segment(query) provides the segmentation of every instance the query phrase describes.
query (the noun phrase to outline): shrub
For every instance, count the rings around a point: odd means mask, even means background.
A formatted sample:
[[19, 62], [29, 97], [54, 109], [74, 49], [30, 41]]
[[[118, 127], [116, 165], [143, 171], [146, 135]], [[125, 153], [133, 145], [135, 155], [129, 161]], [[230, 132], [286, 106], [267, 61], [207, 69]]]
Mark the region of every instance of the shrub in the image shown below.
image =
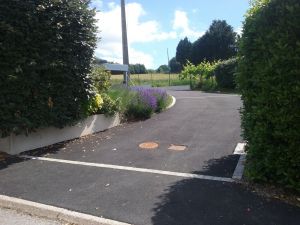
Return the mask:
[[214, 76], [207, 78], [203, 80], [201, 86], [201, 90], [206, 91], [216, 91], [217, 89], [217, 84], [215, 76]]
[[203, 61], [198, 65], [196, 66], [189, 62], [187, 64], [184, 68], [179, 77], [181, 79], [190, 79], [190, 83], [191, 89], [198, 88], [203, 89], [203, 86], [205, 91], [214, 90], [216, 89], [216, 83], [214, 78], [214, 71], [218, 63], [219, 62], [211, 62]]
[[103, 104], [101, 109], [100, 109], [99, 113], [105, 114], [107, 116], [112, 116], [116, 114], [116, 113], [120, 111], [120, 106], [121, 106], [120, 102], [120, 98], [118, 98], [115, 100], [112, 99], [108, 94], [104, 93], [102, 95], [103, 100]]
[[96, 43], [94, 11], [89, 8], [89, 1], [75, 0], [40, 0], [36, 1], [2, 0], [0, 6], [0, 103], [1, 107], [0, 114], [0, 136], [6, 136], [12, 133], [27, 133], [41, 127], [53, 126], [62, 127], [75, 121], [85, 116], [84, 106], [88, 100], [90, 94], [90, 83], [86, 76], [90, 71], [93, 54]]
[[100, 93], [107, 92], [111, 86], [111, 82], [110, 81], [111, 77], [111, 73], [109, 71], [105, 71], [105, 69], [97, 66], [93, 68], [91, 73], [90, 76], [91, 79], [94, 87], [95, 87], [97, 92]]
[[237, 58], [233, 58], [231, 59], [219, 62], [214, 71], [218, 88], [225, 89], [235, 89], [236, 87], [235, 79], [235, 75], [237, 64]]
[[100, 111], [102, 107], [104, 102], [100, 94], [95, 94], [94, 96], [90, 97], [90, 98], [87, 103], [86, 112], [87, 116], [91, 115], [96, 114]]
[[299, 67], [300, 53], [300, 25], [299, 21], [300, 9], [300, 4], [298, 0], [261, 0], [256, 2], [248, 13], [244, 26], [243, 33], [240, 44], [237, 80], [243, 98], [242, 121], [243, 135], [248, 144], [247, 149], [248, 153], [247, 157], [246, 174], [250, 179], [261, 181], [266, 181], [275, 183], [299, 190], [300, 190], [300, 113], [300, 71]]
[[135, 102], [133, 103], [128, 105], [128, 107], [125, 113], [125, 117], [126, 115], [127, 119], [132, 120], [146, 119], [150, 118], [153, 113], [153, 111], [150, 106], [145, 106], [143, 103], [139, 102]]
[[128, 106], [131, 101], [131, 99], [135, 97], [136, 93], [135, 93], [128, 88], [111, 88], [108, 92], [109, 97], [113, 100], [116, 101], [120, 102], [119, 103], [120, 112], [123, 113], [126, 111]]
[[168, 96], [165, 90], [149, 88], [134, 87], [136, 88], [132, 88], [133, 92], [135, 92], [135, 93], [132, 97], [127, 107], [125, 114], [129, 119], [145, 119], [150, 118], [153, 113], [156, 112], [160, 112], [167, 107], [167, 104]]

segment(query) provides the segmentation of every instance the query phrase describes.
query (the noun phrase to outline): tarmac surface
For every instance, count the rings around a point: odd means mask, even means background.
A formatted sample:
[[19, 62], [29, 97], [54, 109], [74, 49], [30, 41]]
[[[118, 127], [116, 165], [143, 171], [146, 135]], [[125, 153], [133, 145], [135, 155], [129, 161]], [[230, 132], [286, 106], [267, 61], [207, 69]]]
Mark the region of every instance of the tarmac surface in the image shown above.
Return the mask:
[[[263, 198], [236, 183], [218, 181], [213, 178], [231, 178], [237, 164], [239, 156], [233, 154], [236, 144], [242, 141], [241, 136], [239, 110], [241, 103], [240, 96], [231, 94], [216, 94], [188, 91], [183, 88], [174, 88], [168, 92], [177, 98], [177, 104], [172, 108], [145, 121], [125, 124], [103, 132], [80, 139], [54, 145], [50, 147], [27, 153], [33, 156], [39, 156], [58, 161], [24, 160], [16, 158], [0, 164], [0, 194], [19, 198], [60, 207], [114, 220], [140, 225], [265, 225], [298, 225], [300, 220], [300, 209], [276, 200]], [[163, 174], [167, 172], [207, 175], [211, 176], [212, 180], [206, 180]], [[139, 144], [150, 141], [158, 143], [158, 148], [151, 150], [140, 149]], [[170, 145], [186, 146], [184, 151], [169, 150]], [[137, 171], [133, 168], [141, 168], [148, 170], [162, 171], [162, 173], [152, 173]], [[69, 160], [71, 164], [58, 160]], [[132, 168], [132, 172], [123, 168]]]

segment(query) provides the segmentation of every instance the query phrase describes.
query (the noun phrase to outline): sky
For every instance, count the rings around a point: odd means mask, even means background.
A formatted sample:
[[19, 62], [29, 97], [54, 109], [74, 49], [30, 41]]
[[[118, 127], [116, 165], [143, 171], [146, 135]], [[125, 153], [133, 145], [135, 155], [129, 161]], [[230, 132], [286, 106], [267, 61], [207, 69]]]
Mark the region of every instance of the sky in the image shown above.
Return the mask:
[[[178, 42], [185, 37], [193, 42], [203, 35], [214, 19], [226, 20], [228, 24], [232, 26], [237, 33], [241, 32], [245, 13], [249, 7], [249, 0], [125, 0], [126, 6], [129, 53], [129, 59], [131, 64], [139, 63], [144, 65], [149, 69], [156, 69], [161, 65], [168, 63], [167, 50], [168, 49], [170, 59], [175, 56]], [[91, 6], [96, 8], [97, 12], [96, 15], [99, 39], [95, 53], [96, 57], [118, 63], [122, 63], [121, 13], [120, 4], [120, 0], [92, 0]]]

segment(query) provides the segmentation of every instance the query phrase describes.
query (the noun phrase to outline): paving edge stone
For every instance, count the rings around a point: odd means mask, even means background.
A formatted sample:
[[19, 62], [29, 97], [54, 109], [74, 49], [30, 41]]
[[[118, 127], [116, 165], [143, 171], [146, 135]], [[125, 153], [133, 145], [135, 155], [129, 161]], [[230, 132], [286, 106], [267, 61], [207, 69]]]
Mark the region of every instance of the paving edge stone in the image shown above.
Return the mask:
[[0, 207], [14, 210], [23, 212], [31, 215], [45, 218], [55, 220], [61, 220], [70, 223], [78, 224], [83, 225], [130, 225], [130, 224], [112, 220], [98, 217], [87, 214], [77, 212], [61, 208], [43, 204], [16, 198], [3, 195], [0, 195]]
[[176, 98], [174, 96], [170, 95], [172, 98], [172, 103], [165, 109], [169, 109], [173, 107], [176, 103]]

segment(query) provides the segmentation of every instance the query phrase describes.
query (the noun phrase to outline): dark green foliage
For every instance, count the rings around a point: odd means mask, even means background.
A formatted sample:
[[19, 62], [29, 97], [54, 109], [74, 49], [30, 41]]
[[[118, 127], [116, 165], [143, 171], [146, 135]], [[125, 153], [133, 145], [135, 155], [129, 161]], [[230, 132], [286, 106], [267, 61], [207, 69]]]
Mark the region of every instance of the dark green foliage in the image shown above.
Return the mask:
[[145, 65], [141, 64], [133, 64], [129, 66], [130, 74], [145, 74], [147, 73], [147, 69], [146, 69]]
[[188, 39], [187, 37], [185, 38], [179, 42], [176, 50], [176, 58], [177, 62], [179, 62], [181, 66], [181, 70], [185, 64], [186, 66], [187, 61], [190, 60], [191, 56], [192, 44]]
[[170, 72], [173, 73], [180, 73], [182, 68], [180, 64], [176, 59], [174, 56], [170, 61], [169, 63], [170, 65]]
[[246, 170], [246, 174], [250, 179], [275, 183], [300, 190], [300, 22], [300, 2], [297, 0], [259, 0], [249, 12], [244, 25], [243, 35], [240, 41], [239, 60], [237, 79], [244, 104], [242, 111], [242, 119], [243, 135], [248, 144], [247, 150], [248, 150]]
[[155, 71], [158, 73], [166, 73], [164, 74], [169, 73], [170, 70], [168, 66], [169, 65], [163, 65], [159, 66], [159, 68]]
[[93, 61], [93, 64], [99, 66], [103, 65], [101, 64], [110, 63], [106, 60], [102, 59], [95, 57]]
[[139, 103], [135, 104], [129, 104], [127, 109], [125, 113], [126, 118], [129, 120], [142, 120], [150, 118], [153, 113], [153, 110], [149, 107], [144, 107], [146, 106], [142, 103]]
[[227, 24], [226, 20], [216, 20], [212, 22], [212, 23], [208, 31], [201, 37], [193, 43], [192, 47], [191, 60], [194, 64], [198, 64], [205, 60], [212, 62], [218, 60], [223, 60], [228, 59], [236, 55], [236, 34], [233, 30], [233, 27]]
[[87, 102], [90, 86], [86, 75], [90, 72], [93, 53], [96, 44], [94, 12], [88, 8], [88, 1], [74, 0], [2, 0], [0, 6], [0, 103], [1, 107], [0, 114], [0, 136], [7, 136], [12, 132], [16, 133], [29, 132], [37, 128], [52, 126], [61, 127], [82, 118], [85, 114], [83, 105]]
[[214, 71], [216, 79], [218, 86], [218, 88], [225, 89], [235, 89], [236, 85], [235, 80], [235, 75], [237, 64], [237, 58], [233, 58], [231, 59], [219, 62]]

